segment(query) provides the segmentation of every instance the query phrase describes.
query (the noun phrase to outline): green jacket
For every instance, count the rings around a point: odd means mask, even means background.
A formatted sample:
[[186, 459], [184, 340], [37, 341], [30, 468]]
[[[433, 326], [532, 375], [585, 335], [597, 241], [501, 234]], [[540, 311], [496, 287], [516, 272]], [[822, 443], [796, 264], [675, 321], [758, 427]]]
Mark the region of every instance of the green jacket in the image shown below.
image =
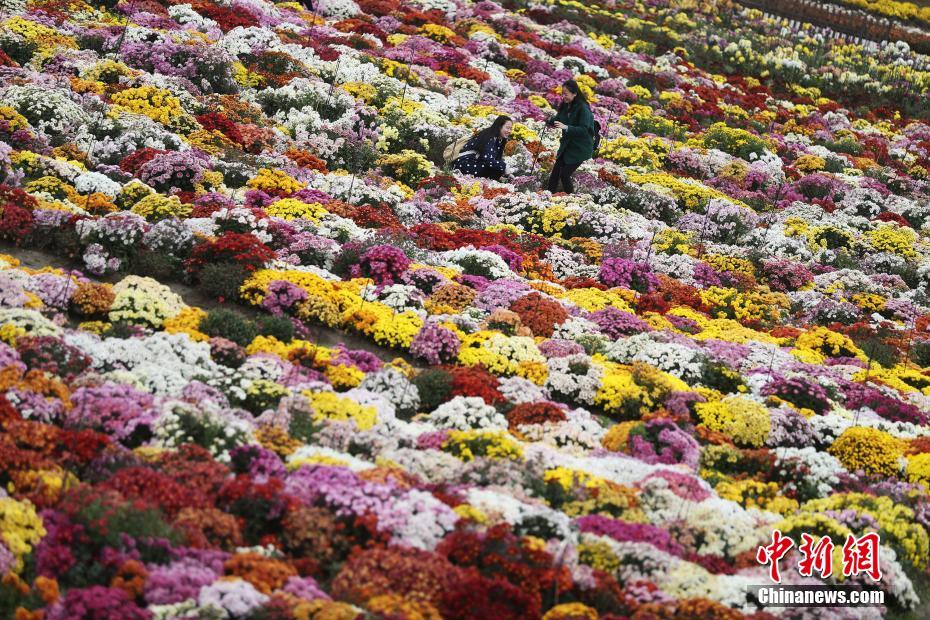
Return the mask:
[[557, 156], [562, 156], [565, 163], [569, 165], [579, 164], [593, 157], [594, 139], [594, 120], [589, 105], [579, 99], [575, 99], [567, 106], [562, 107], [552, 121], [565, 123], [566, 128], [563, 132]]

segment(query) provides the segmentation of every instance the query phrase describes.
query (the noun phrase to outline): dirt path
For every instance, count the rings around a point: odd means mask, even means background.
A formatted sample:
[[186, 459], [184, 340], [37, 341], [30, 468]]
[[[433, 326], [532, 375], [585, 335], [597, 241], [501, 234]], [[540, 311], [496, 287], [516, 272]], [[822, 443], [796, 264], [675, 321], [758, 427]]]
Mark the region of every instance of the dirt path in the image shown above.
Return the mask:
[[[312, 341], [322, 346], [331, 347], [341, 344], [350, 349], [367, 351], [387, 362], [399, 357], [417, 367], [422, 366], [407, 353], [379, 346], [356, 334], [317, 325], [311, 327]], [[238, 303], [221, 303], [207, 295], [196, 287], [177, 282], [162, 282], [182, 298], [185, 304], [202, 308], [206, 311], [222, 307], [233, 308], [252, 319], [262, 315], [261, 310]], [[33, 269], [40, 269], [44, 267], [51, 267], [65, 269], [81, 269], [81, 265], [69, 261], [59, 256], [40, 250], [16, 247], [5, 243], [0, 243], [0, 253], [12, 256], [19, 260], [22, 266]], [[124, 276], [120, 275], [102, 278], [94, 278], [88, 275], [89, 279], [114, 283]]]

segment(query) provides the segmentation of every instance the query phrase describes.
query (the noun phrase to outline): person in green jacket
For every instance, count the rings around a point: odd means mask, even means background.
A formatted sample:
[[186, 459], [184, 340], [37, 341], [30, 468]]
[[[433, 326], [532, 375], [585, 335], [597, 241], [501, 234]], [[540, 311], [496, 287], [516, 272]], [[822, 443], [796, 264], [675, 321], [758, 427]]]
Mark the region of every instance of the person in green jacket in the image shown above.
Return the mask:
[[589, 105], [575, 80], [569, 80], [562, 84], [563, 98], [556, 115], [549, 120], [546, 124], [561, 130], [562, 136], [555, 163], [548, 181], [548, 191], [556, 193], [560, 180], [565, 192], [571, 194], [573, 190], [572, 175], [582, 163], [593, 156], [595, 128], [593, 116]]

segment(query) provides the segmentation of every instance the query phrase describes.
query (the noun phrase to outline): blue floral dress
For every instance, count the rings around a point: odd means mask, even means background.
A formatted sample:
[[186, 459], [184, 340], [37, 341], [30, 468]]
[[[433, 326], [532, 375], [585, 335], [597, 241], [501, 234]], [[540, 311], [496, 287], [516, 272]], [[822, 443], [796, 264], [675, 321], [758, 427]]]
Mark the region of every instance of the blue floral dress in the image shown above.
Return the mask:
[[475, 150], [476, 136], [467, 142], [463, 148], [462, 153], [453, 163], [451, 168], [463, 174], [492, 179], [499, 180], [506, 170], [506, 165], [503, 159], [503, 153], [506, 142], [504, 138], [498, 136], [491, 139], [480, 153]]

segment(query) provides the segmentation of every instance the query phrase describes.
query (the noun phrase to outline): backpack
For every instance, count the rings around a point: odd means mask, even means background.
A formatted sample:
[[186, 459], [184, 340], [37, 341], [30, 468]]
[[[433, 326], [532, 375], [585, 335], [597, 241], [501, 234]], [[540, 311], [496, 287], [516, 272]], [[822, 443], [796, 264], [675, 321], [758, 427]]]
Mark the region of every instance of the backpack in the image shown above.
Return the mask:
[[593, 151], [592, 158], [597, 158], [599, 150], [601, 139], [601, 127], [600, 123], [596, 119], [593, 122], [594, 131], [593, 140]]
[[456, 160], [467, 142], [471, 139], [472, 135], [468, 135], [450, 143], [443, 152], [443, 159], [445, 164], [450, 164]]

